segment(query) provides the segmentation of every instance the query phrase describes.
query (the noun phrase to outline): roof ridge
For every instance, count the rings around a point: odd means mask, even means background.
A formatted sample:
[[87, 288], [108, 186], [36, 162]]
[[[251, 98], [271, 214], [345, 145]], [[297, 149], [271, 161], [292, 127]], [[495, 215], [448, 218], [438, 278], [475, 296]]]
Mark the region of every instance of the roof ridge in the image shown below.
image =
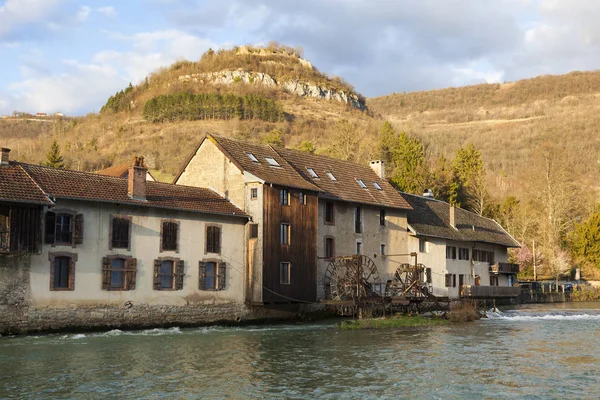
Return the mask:
[[23, 164], [19, 162], [16, 162], [16, 166], [22, 170], [25, 174], [41, 192], [48, 200], [50, 203], [55, 204], [55, 202], [51, 200], [49, 195], [41, 186], [29, 173], [21, 164]]

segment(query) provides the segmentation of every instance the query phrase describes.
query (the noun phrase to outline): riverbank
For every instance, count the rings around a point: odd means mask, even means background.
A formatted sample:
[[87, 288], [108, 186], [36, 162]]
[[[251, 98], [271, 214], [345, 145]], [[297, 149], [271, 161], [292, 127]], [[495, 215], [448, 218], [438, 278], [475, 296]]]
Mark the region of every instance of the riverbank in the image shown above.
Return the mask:
[[449, 320], [438, 317], [410, 316], [401, 315], [383, 318], [374, 318], [355, 320], [349, 320], [343, 321], [339, 324], [339, 328], [343, 330], [379, 329], [406, 327], [428, 326], [447, 325]]

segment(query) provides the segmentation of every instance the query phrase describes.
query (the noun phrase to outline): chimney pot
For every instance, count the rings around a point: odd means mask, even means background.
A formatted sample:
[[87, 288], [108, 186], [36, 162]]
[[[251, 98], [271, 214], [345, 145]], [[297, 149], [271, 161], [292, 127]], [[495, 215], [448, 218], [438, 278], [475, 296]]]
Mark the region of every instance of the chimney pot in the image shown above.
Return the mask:
[[430, 189], [426, 189], [423, 194], [423, 197], [430, 198], [434, 198], [434, 194], [433, 193]]
[[370, 166], [380, 179], [385, 180], [385, 173], [384, 162], [381, 160], [374, 160], [370, 162]]
[[132, 165], [129, 169], [128, 176], [128, 195], [131, 199], [146, 201], [146, 194], [147, 190], [146, 185], [147, 170], [144, 164], [144, 157], [133, 157]]
[[9, 163], [9, 154], [11, 150], [7, 148], [1, 148], [1, 152], [0, 165], [8, 165]]
[[456, 228], [455, 219], [455, 210], [456, 208], [454, 204], [450, 204], [450, 213], [449, 211], [450, 219], [450, 224], [454, 229], [458, 229]]

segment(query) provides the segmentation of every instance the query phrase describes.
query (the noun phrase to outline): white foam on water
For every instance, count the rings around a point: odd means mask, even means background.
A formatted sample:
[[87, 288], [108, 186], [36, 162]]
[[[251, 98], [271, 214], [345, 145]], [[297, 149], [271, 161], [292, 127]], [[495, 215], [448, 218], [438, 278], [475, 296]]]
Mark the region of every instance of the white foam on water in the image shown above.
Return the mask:
[[489, 310], [486, 314], [488, 319], [498, 319], [516, 321], [563, 321], [586, 320], [596, 320], [600, 321], [600, 313], [583, 313], [579, 312], [575, 313], [562, 313], [558, 312], [546, 313], [526, 313], [516, 312], [504, 313], [498, 310]]

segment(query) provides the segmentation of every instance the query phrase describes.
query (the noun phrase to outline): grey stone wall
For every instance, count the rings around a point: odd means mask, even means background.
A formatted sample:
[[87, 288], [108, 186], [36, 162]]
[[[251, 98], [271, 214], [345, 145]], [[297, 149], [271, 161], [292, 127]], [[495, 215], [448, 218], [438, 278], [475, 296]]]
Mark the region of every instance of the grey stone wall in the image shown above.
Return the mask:
[[30, 259], [29, 255], [0, 254], [0, 334], [15, 334], [27, 331], [28, 312], [29, 304], [29, 283]]

